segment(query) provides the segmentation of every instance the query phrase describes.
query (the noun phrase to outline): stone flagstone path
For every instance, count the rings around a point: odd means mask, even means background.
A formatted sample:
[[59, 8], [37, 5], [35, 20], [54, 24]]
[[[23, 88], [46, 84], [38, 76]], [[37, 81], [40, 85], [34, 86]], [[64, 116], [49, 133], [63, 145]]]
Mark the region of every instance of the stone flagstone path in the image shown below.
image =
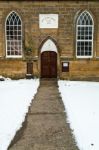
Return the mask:
[[66, 115], [64, 111], [64, 106], [58, 90], [57, 81], [55, 80], [46, 80], [42, 79], [41, 82], [40, 86], [31, 106], [28, 114], [22, 128], [16, 135], [9, 148], [9, 150], [78, 150], [78, 149], [74, 140], [68, 123], [66, 123]]

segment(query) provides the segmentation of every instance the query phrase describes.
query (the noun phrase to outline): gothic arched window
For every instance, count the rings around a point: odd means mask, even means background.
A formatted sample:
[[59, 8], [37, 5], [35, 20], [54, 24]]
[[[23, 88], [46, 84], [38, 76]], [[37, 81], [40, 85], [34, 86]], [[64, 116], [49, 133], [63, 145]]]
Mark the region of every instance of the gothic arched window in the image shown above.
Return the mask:
[[5, 30], [6, 34], [6, 56], [9, 57], [22, 57], [22, 23], [21, 19], [17, 13], [13, 11], [14, 12], [12, 12], [7, 16], [5, 25], [6, 27], [6, 32]]
[[93, 55], [93, 34], [94, 24], [92, 16], [88, 13], [90, 12], [85, 11], [83, 12], [82, 12], [78, 18], [77, 22], [77, 26], [76, 39], [76, 54], [77, 58], [91, 58]]

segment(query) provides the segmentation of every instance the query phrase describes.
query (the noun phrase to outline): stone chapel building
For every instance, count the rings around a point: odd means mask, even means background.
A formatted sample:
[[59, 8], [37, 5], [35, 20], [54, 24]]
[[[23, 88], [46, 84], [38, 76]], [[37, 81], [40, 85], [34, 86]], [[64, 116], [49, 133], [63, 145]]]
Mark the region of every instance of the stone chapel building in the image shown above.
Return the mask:
[[8, 0], [0, 0], [0, 75], [15, 78], [22, 78], [29, 75], [33, 75], [34, 77], [49, 78], [76, 79], [94, 79], [99, 78], [99, 0]]

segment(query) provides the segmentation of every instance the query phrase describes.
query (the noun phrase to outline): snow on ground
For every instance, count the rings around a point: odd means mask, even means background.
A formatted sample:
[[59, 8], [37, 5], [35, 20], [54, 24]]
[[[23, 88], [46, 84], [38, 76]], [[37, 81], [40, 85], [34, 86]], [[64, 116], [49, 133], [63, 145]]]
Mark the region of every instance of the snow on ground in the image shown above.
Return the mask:
[[66, 113], [67, 111], [68, 120], [70, 123], [71, 129], [73, 129], [73, 133], [76, 139], [78, 146], [80, 150], [99, 150], [99, 83], [97, 82], [89, 82], [71, 81], [65, 81], [59, 80], [61, 81], [58, 81], [59, 86], [59, 90], [61, 94], [65, 107]]
[[38, 79], [32, 80], [34, 79], [28, 80], [24, 79], [18, 80], [13, 80], [7, 79], [4, 81], [0, 81], [0, 150], [7, 150], [7, 148], [9, 145], [11, 141], [15, 135], [16, 131], [19, 130], [22, 125], [22, 122], [24, 121], [27, 111], [28, 113], [28, 108], [30, 105], [33, 98], [37, 91], [37, 89], [39, 85], [39, 81]]

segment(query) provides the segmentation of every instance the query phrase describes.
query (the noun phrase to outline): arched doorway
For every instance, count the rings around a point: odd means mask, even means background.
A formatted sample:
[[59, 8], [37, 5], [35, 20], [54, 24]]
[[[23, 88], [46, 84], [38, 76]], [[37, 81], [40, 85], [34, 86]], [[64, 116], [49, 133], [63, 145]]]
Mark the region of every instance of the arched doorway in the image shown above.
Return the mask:
[[57, 76], [57, 48], [53, 41], [49, 39], [43, 44], [43, 45], [41, 49], [41, 78], [56, 78]]

